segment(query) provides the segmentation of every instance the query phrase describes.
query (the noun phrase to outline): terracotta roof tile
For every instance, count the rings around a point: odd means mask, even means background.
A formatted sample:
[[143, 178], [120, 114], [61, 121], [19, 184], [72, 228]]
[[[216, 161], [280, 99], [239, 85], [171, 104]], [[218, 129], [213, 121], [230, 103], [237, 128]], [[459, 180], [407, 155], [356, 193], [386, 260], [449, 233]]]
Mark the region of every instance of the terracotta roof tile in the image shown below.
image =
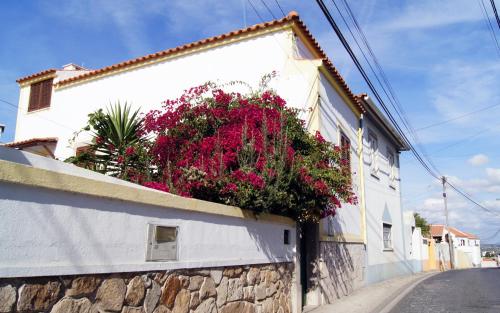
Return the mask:
[[430, 232], [432, 237], [441, 236], [443, 235], [443, 230], [444, 226], [442, 225], [429, 225], [430, 227]]
[[48, 137], [44, 138], [33, 138], [21, 141], [13, 142], [4, 144], [4, 146], [14, 148], [24, 148], [37, 145], [39, 144], [50, 143], [57, 143], [58, 139], [54, 137]]
[[268, 22], [254, 25], [247, 28], [237, 30], [224, 34], [203, 39], [195, 42], [189, 43], [176, 47], [143, 56], [108, 66], [73, 77], [63, 80], [57, 83], [58, 87], [93, 76], [105, 73], [140, 63], [152, 60], [193, 48], [201, 46], [245, 33], [250, 33], [259, 30], [274, 26], [278, 26], [286, 24], [293, 20], [297, 15], [290, 14], [282, 19], [275, 20]]
[[473, 234], [465, 232], [462, 232], [468, 237], [466, 238], [473, 239], [479, 239], [479, 237]]
[[42, 76], [49, 74], [56, 73], [57, 70], [55, 69], [48, 69], [40, 72], [23, 77], [16, 80], [17, 83], [21, 83], [25, 81], [29, 80]]
[[352, 102], [361, 112], [365, 112], [364, 107], [352, 92], [345, 81], [335, 67], [303, 22], [301, 21], [297, 12], [293, 11], [283, 18], [258, 24], [242, 29], [236, 30], [216, 36], [207, 38], [201, 40], [165, 50], [112, 65], [100, 69], [94, 70], [69, 78], [59, 81], [56, 86], [62, 86], [94, 76], [110, 72], [163, 57], [208, 44], [223, 40], [243, 34], [250, 33], [265, 29], [271, 27], [276, 27], [288, 24], [295, 24], [299, 30], [304, 35], [323, 61], [324, 66], [344, 91]]
[[[461, 231], [454, 227], [449, 226], [448, 228], [451, 233], [458, 237], [473, 239], [479, 239], [476, 235]], [[430, 225], [430, 228], [431, 236], [442, 236], [444, 227], [444, 225]]]

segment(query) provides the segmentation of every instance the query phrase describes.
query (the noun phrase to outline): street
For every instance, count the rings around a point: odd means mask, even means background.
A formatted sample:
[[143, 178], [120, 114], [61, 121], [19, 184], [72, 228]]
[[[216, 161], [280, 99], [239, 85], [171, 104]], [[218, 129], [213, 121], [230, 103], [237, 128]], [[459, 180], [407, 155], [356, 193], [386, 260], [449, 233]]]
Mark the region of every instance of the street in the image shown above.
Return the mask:
[[390, 312], [393, 313], [425, 313], [448, 312], [473, 313], [500, 312], [500, 268], [485, 268], [483, 269], [473, 269], [450, 271], [438, 274], [427, 279], [422, 282], [417, 286], [396, 305]]

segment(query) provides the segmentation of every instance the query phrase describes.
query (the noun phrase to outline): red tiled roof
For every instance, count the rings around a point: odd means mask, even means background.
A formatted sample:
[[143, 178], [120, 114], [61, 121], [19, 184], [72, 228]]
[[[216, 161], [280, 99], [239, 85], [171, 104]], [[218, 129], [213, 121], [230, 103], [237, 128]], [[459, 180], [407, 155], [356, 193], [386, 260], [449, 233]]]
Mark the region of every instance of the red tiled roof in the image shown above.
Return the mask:
[[472, 239], [478, 239], [480, 238], [475, 235], [470, 233], [464, 232], [463, 232], [466, 236], [467, 234], [467, 238]]
[[321, 48], [315, 38], [309, 31], [303, 22], [301, 21], [297, 12], [292, 11], [284, 18], [258, 24], [245, 28], [233, 31], [217, 36], [207, 38], [202, 40], [172, 48], [144, 56], [119, 63], [99, 69], [90, 71], [82, 74], [59, 81], [56, 85], [62, 86], [94, 76], [115, 71], [120, 69], [129, 67], [138, 64], [157, 59], [209, 44], [220, 41], [222, 41], [245, 34], [254, 32], [268, 28], [282, 26], [288, 24], [294, 24], [321, 58], [324, 66], [333, 77], [346, 94], [347, 96], [361, 112], [365, 112], [364, 107], [352, 92], [345, 81]]
[[467, 234], [455, 228], [450, 226], [451, 227], [448, 227], [450, 232], [456, 236], [458, 237], [462, 237], [467, 238], [468, 236]]
[[57, 70], [55, 69], [48, 69], [40, 72], [23, 77], [16, 80], [17, 83], [22, 83], [22, 82], [30, 80], [44, 75], [56, 73]]
[[[478, 237], [472, 234], [458, 230], [457, 228], [449, 226], [448, 228], [451, 233], [458, 237], [466, 238], [471, 239], [478, 239]], [[444, 227], [444, 225], [428, 225], [430, 226], [430, 230], [431, 236], [435, 237], [436, 236], [442, 236]]]
[[444, 226], [442, 225], [429, 225], [430, 227], [430, 232], [432, 237], [441, 236], [443, 235], [443, 230]]
[[42, 144], [53, 143], [57, 143], [58, 139], [54, 137], [49, 137], [45, 138], [33, 138], [21, 141], [8, 143], [3, 146], [14, 148], [23, 148], [30, 147]]

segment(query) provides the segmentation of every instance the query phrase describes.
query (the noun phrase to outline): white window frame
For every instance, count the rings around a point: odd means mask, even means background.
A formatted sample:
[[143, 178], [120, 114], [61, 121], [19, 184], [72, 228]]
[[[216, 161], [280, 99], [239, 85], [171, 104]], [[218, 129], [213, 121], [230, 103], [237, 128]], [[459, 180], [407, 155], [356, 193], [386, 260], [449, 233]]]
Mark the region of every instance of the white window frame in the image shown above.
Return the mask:
[[[393, 251], [392, 234], [392, 224], [390, 223], [383, 222], [382, 225], [382, 229], [383, 249], [385, 251]], [[386, 230], [388, 228], [388, 237], [386, 240]]]
[[370, 171], [371, 175], [377, 178], [379, 178], [379, 151], [378, 138], [374, 132], [370, 130], [368, 132], [368, 141], [370, 160]]

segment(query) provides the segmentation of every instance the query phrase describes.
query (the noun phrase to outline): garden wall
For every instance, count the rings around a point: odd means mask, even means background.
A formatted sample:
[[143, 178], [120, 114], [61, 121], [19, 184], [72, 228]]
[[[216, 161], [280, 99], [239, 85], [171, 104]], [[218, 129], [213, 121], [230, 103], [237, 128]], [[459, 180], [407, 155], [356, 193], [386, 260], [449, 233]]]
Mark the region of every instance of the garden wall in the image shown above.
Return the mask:
[[[289, 312], [291, 307], [291, 294], [295, 255], [295, 223], [287, 218], [271, 215], [256, 215], [235, 207], [179, 197], [108, 177], [57, 161], [43, 158], [24, 152], [0, 147], [0, 250], [0, 312], [96, 312], [100, 311], [125, 312], [190, 312]], [[165, 243], [150, 241], [152, 225], [175, 229], [175, 238], [157, 260], [151, 260], [155, 255], [150, 252]]]
[[275, 264], [166, 271], [91, 275], [58, 276], [35, 278], [0, 279], [0, 312], [50, 312], [54, 313], [71, 312], [77, 313], [98, 312], [142, 312], [146, 313], [179, 312], [206, 312], [210, 313], [259, 312], [291, 312], [290, 296], [293, 267], [292, 263], [279, 263]]

